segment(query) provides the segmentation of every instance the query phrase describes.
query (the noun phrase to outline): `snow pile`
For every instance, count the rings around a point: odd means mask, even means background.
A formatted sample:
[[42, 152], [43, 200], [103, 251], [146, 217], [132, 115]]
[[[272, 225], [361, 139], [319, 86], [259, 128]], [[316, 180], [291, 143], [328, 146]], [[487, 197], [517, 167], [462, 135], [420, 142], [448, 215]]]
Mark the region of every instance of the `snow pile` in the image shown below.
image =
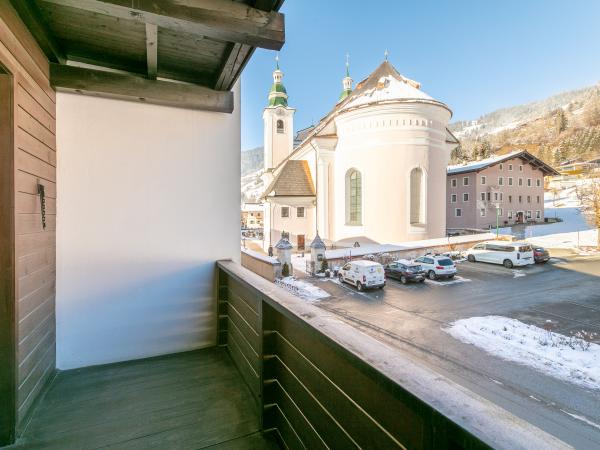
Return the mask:
[[327, 292], [307, 282], [299, 280], [294, 277], [290, 276], [275, 281], [276, 284], [286, 289], [299, 297], [309, 301], [317, 301], [330, 296]]
[[592, 389], [600, 389], [600, 345], [585, 341], [577, 337], [569, 337], [520, 322], [520, 321], [500, 316], [486, 316], [458, 320], [448, 328], [443, 330], [462, 342], [474, 345], [498, 357], [531, 367], [545, 374]]

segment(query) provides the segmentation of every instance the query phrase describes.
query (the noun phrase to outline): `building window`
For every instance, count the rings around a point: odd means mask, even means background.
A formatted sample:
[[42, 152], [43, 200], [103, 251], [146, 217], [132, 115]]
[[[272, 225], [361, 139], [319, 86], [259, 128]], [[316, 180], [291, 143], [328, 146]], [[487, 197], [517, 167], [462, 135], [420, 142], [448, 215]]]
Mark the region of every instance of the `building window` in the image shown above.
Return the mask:
[[519, 178], [518, 182], [518, 186], [523, 186], [523, 178]]
[[469, 184], [469, 177], [463, 177], [463, 186], [468, 186]]
[[502, 171], [503, 169], [503, 163], [500, 163], [499, 166], [499, 170]]
[[457, 201], [457, 195], [455, 194], [451, 194], [451, 203], [456, 203]]
[[508, 219], [512, 219], [513, 217], [513, 211], [508, 211]]
[[519, 171], [522, 172], [523, 172], [523, 165], [520, 165], [519, 167]]
[[497, 201], [498, 201], [498, 194], [496, 191], [494, 194], [494, 200]]
[[503, 194], [502, 191], [499, 195], [500, 201], [503, 201]]
[[276, 122], [277, 133], [283, 133], [285, 132], [284, 121], [280, 119]]
[[536, 179], [536, 185], [537, 187], [541, 187], [542, 183], [541, 184], [541, 179]]
[[539, 194], [536, 198], [537, 203], [540, 203], [540, 197]]
[[491, 193], [489, 192], [487, 192], [487, 201], [491, 201]]
[[480, 208], [480, 215], [481, 217], [485, 217], [486, 215], [486, 209], [484, 208]]
[[526, 217], [527, 219], [531, 219], [532, 217], [532, 211], [527, 211], [526, 213]]
[[455, 217], [460, 217], [462, 216], [462, 212], [461, 208], [455, 208]]
[[481, 200], [484, 201], [485, 201], [485, 192], [482, 192], [481, 195]]
[[498, 218], [499, 216], [500, 218], [503, 214], [503, 212], [502, 208], [498, 208], [497, 211]]
[[508, 198], [509, 203], [512, 203], [512, 195], [509, 195]]
[[498, 183], [501, 187], [502, 186], [504, 185], [504, 181], [503, 177], [499, 177], [498, 179]]
[[484, 185], [486, 184], [486, 176], [481, 176], [481, 184]]
[[289, 216], [289, 207], [281, 207], [281, 217], [286, 218], [290, 217]]
[[457, 179], [451, 179], [451, 187], [456, 188], [457, 186]]
[[467, 193], [463, 193], [463, 202], [468, 202], [469, 200], [469, 194]]
[[297, 217], [299, 218], [301, 218], [305, 217], [305, 208], [303, 207], [297, 207]]
[[533, 179], [529, 178], [527, 180], [527, 186], [530, 187], [532, 186], [532, 180]]
[[513, 186], [513, 179], [514, 178], [510, 177], [508, 179], [508, 184], [509, 186]]
[[508, 165], [508, 170], [511, 171], [513, 170], [513, 165], [511, 164]]
[[541, 219], [541, 212], [542, 211], [538, 210], [536, 212], [536, 219]]
[[425, 224], [425, 209], [424, 204], [426, 196], [425, 191], [425, 177], [422, 168], [413, 168], [410, 174], [410, 224]]
[[529, 194], [527, 197], [527, 203], [531, 203], [531, 197]]
[[362, 217], [362, 175], [357, 169], [350, 169], [346, 175], [346, 223], [349, 225], [360, 225]]
[[520, 194], [518, 197], [518, 202], [521, 203], [522, 203], [522, 197]]

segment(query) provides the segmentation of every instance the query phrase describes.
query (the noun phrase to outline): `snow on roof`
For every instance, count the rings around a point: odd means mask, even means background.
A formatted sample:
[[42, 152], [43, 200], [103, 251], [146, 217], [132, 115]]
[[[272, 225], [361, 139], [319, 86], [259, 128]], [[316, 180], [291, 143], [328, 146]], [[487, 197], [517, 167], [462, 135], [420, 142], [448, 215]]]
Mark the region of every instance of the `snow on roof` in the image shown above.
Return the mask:
[[344, 104], [342, 109], [350, 108], [384, 101], [418, 99], [433, 101], [435, 100], [424, 92], [420, 90], [420, 84], [403, 76], [390, 64], [386, 61], [379, 66], [367, 79], [357, 85], [356, 89], [350, 96], [348, 102]]
[[269, 257], [269, 256], [259, 252], [249, 249], [245, 248], [241, 248], [241, 252], [246, 254], [256, 259], [266, 262], [270, 264], [279, 264], [279, 260], [277, 258], [273, 257]]
[[486, 167], [503, 160], [508, 159], [517, 155], [523, 152], [522, 150], [516, 150], [507, 154], [499, 155], [495, 155], [491, 157], [476, 161], [461, 164], [453, 165], [449, 165], [447, 168], [447, 173], [450, 174], [468, 172], [479, 170]]
[[262, 212], [264, 208], [263, 204], [259, 203], [244, 203], [242, 207], [242, 211], [247, 212]]

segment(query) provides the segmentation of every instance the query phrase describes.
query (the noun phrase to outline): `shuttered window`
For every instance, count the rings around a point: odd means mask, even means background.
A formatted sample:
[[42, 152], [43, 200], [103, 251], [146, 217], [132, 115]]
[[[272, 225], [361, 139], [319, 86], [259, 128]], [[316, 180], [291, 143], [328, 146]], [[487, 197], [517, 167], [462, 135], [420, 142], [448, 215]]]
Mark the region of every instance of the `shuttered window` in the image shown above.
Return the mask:
[[361, 225], [362, 215], [362, 177], [360, 172], [355, 169], [351, 169], [347, 172], [346, 179], [346, 221], [348, 225]]
[[415, 168], [411, 171], [410, 178], [410, 223], [413, 225], [426, 223], [424, 215], [425, 209], [423, 204], [424, 202], [424, 194], [423, 171], [419, 168]]

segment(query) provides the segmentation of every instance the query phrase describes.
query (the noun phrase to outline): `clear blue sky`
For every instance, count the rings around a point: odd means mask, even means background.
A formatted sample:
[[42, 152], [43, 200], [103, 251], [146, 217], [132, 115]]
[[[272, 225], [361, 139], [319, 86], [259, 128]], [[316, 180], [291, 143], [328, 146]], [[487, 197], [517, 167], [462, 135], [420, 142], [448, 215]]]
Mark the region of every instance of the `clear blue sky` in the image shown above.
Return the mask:
[[[350, 71], [355, 83], [369, 75], [383, 59], [384, 50], [389, 50], [389, 60], [403, 75], [420, 82], [425, 92], [449, 105], [454, 112], [453, 120], [473, 119], [499, 108], [529, 102], [563, 91], [591, 85], [600, 81], [600, 0], [410, 0], [381, 0], [376, 2], [353, 0], [286, 0], [282, 9], [286, 17], [286, 43], [279, 55], [290, 106], [297, 108], [294, 125], [296, 130], [316, 122], [333, 107], [341, 90], [346, 51], [350, 54]], [[242, 150], [263, 145], [262, 113], [272, 80], [275, 52], [258, 49], [242, 75]]]

